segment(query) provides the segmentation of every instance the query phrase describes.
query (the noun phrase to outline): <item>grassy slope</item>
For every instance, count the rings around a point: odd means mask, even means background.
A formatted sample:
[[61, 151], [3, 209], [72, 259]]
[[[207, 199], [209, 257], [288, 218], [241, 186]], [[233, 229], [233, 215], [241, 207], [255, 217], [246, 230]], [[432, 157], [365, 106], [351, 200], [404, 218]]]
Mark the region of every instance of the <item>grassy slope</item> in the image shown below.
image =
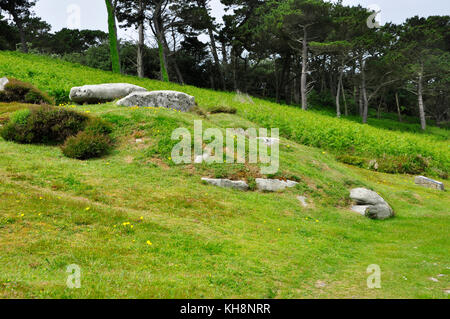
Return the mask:
[[365, 125], [357, 124], [353, 120], [340, 119], [317, 112], [305, 112], [296, 107], [288, 107], [262, 100], [255, 99], [255, 104], [249, 104], [237, 102], [235, 94], [210, 91], [189, 86], [180, 86], [176, 84], [113, 74], [58, 60], [53, 60], [46, 57], [27, 55], [15, 52], [0, 52], [0, 69], [3, 76], [15, 77], [21, 80], [28, 81], [51, 94], [61, 101], [67, 100], [70, 88], [78, 85], [113, 82], [126, 82], [136, 84], [151, 90], [168, 89], [179, 90], [195, 96], [197, 101], [201, 107], [206, 109], [220, 105], [237, 107], [239, 115], [264, 127], [279, 127], [281, 135], [303, 144], [324, 148], [337, 153], [353, 153], [359, 157], [378, 158], [381, 163], [385, 154], [396, 156], [413, 156], [420, 154], [431, 159], [431, 169], [427, 172], [433, 176], [440, 172], [450, 172], [450, 147], [448, 130], [432, 128], [433, 134], [414, 133], [391, 130]]
[[[255, 192], [240, 192], [215, 188], [199, 183], [200, 176], [239, 174], [245, 167], [172, 166], [164, 156], [155, 154], [160, 142], [164, 142], [174, 126], [191, 127], [195, 114], [181, 114], [167, 110], [127, 109], [108, 104], [78, 107], [79, 111], [90, 111], [116, 124], [114, 133], [118, 140], [118, 148], [107, 158], [83, 162], [64, 158], [57, 147], [19, 145], [0, 140], [0, 297], [146, 297], [252, 297], [269, 298], [340, 297], [445, 297], [443, 290], [449, 288], [448, 234], [450, 222], [448, 215], [450, 200], [447, 192], [439, 192], [414, 186], [412, 176], [392, 175], [371, 172], [337, 163], [332, 155], [322, 150], [297, 144], [283, 139], [281, 147], [281, 172], [301, 178], [300, 186], [283, 194], [263, 194]], [[391, 220], [379, 222], [366, 219], [348, 211], [348, 189], [359, 185], [370, 187], [382, 194], [394, 207], [398, 217]], [[249, 108], [230, 101], [240, 109], [238, 115], [214, 115], [205, 120], [205, 126], [252, 126], [242, 115]], [[67, 289], [65, 267], [74, 263], [82, 266], [82, 288], [78, 290]], [[382, 289], [372, 290], [366, 287], [366, 269], [369, 264], [380, 264], [382, 271]], [[197, 96], [201, 107], [214, 106], [218, 98], [213, 92], [192, 88], [185, 89]], [[314, 203], [311, 209], [302, 208], [296, 199], [298, 194], [306, 194]], [[22, 106], [0, 104], [0, 117]], [[144, 144], [134, 144], [135, 136], [143, 137]], [[326, 287], [316, 289], [317, 280], [326, 282]], [[447, 274], [435, 283], [427, 278]], [[129, 221], [134, 227], [122, 225]], [[98, 72], [104, 78], [109, 73]], [[132, 83], [141, 81], [130, 77]]]

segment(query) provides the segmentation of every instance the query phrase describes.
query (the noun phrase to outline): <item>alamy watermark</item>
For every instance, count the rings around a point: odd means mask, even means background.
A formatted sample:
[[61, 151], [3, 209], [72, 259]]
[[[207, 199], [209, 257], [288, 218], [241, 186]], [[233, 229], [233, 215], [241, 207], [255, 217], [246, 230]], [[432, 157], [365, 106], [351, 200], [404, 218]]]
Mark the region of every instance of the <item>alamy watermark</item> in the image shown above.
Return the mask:
[[[171, 136], [172, 140], [182, 140], [172, 148], [172, 161], [176, 164], [187, 164], [194, 163], [198, 164], [205, 162], [209, 164], [216, 163], [228, 163], [226, 164], [239, 163], [266, 164], [261, 166], [261, 174], [274, 174], [278, 172], [279, 166], [279, 128], [272, 128], [268, 137], [268, 130], [261, 127], [258, 131], [254, 128], [243, 129], [227, 128], [225, 138], [221, 129], [215, 128], [209, 128], [203, 131], [203, 124], [201, 120], [196, 120], [194, 123], [194, 137], [187, 128], [179, 128], [173, 131]], [[246, 140], [248, 139], [248, 158]], [[192, 143], [193, 145], [193, 154], [192, 151]]]
[[375, 264], [372, 264], [367, 267], [366, 273], [370, 274], [367, 278], [367, 287], [370, 289], [376, 289], [374, 288], [380, 289], [381, 287], [381, 269], [379, 265]]
[[69, 274], [67, 278], [66, 283], [67, 287], [71, 289], [77, 288], [81, 288], [81, 267], [75, 264], [67, 265], [66, 272]]

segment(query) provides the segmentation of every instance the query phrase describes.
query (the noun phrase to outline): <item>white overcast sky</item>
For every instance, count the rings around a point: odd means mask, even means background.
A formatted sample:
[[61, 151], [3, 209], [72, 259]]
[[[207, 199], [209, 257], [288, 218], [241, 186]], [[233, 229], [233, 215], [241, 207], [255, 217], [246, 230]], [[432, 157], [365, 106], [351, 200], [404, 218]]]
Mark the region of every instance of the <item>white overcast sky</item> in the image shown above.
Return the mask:
[[[80, 10], [79, 29], [97, 29], [107, 31], [107, 17], [104, 0], [37, 0], [36, 14], [44, 20], [51, 24], [55, 32], [65, 27], [76, 26], [78, 20], [75, 15], [68, 12], [74, 7], [70, 5], [76, 5]], [[381, 9], [381, 23], [389, 22], [402, 23], [406, 18], [418, 15], [422, 17], [426, 17], [432, 15], [450, 15], [450, 0], [344, 0], [344, 4], [349, 5], [355, 5], [360, 4], [365, 7], [376, 5]], [[219, 0], [212, 0], [213, 13], [220, 21], [220, 17], [224, 14], [224, 9]], [[135, 36], [135, 32], [130, 30], [126, 32], [120, 29], [119, 34], [120, 37], [129, 39]]]

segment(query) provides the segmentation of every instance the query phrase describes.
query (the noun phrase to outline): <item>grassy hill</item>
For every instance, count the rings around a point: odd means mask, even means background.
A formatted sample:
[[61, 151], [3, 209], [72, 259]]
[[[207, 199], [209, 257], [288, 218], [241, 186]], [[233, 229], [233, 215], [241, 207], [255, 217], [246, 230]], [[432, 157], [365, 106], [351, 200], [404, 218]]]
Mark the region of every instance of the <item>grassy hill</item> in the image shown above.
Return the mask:
[[[338, 119], [316, 112], [309, 112], [256, 99], [253, 104], [241, 101], [232, 93], [223, 93], [149, 80], [117, 75], [43, 57], [0, 51], [0, 76], [8, 76], [31, 82], [64, 103], [71, 86], [109, 82], [129, 82], [151, 89], [175, 89], [194, 95], [201, 109], [208, 110], [221, 106], [237, 108], [237, 114], [218, 114], [203, 116], [193, 113], [184, 114], [164, 109], [141, 109], [117, 107], [112, 103], [98, 105], [64, 106], [96, 115], [113, 124], [117, 145], [111, 155], [97, 160], [81, 161], [65, 158], [58, 147], [17, 144], [0, 140], [0, 297], [53, 298], [125, 298], [130, 297], [153, 298], [275, 298], [340, 297], [445, 298], [449, 285], [448, 234], [450, 225], [448, 192], [439, 192], [414, 185], [413, 176], [375, 172], [341, 163], [335, 159], [351, 152], [352, 158], [378, 158], [394, 164], [398, 160], [409, 161], [418, 154], [431, 159], [427, 171], [435, 175], [449, 172], [448, 131], [436, 128], [426, 134], [391, 130], [380, 127], [364, 126], [350, 120]], [[279, 176], [299, 179], [298, 187], [279, 194], [245, 192], [216, 188], [200, 183], [201, 176], [255, 178], [258, 168], [250, 165], [174, 165], [168, 157], [171, 147], [170, 135], [173, 129], [182, 126], [192, 129], [194, 119], [202, 119], [205, 127], [279, 127], [281, 136]], [[348, 190], [357, 186], [372, 188], [383, 196], [394, 208], [397, 217], [384, 221], [372, 221], [351, 212]], [[66, 266], [74, 263], [81, 267], [82, 289], [66, 288]], [[368, 289], [366, 268], [371, 264], [379, 264], [382, 272], [382, 289]], [[0, 119], [27, 105], [0, 103]], [[310, 206], [304, 209], [296, 198], [299, 194], [307, 196]]]

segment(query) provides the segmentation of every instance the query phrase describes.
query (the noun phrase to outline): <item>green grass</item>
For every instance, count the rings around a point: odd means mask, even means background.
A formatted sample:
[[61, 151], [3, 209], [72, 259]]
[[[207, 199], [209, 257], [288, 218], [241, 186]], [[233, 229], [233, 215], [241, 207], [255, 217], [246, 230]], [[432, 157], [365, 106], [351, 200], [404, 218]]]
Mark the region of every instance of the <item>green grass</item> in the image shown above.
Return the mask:
[[[441, 192], [414, 185], [413, 176], [379, 173], [338, 163], [329, 147], [318, 148], [304, 145], [290, 132], [301, 129], [294, 121], [282, 122], [281, 114], [311, 123], [313, 114], [255, 99], [255, 105], [233, 102], [234, 95], [115, 75], [40, 57], [0, 52], [0, 69], [24, 75], [14, 75], [50, 92], [66, 81], [67, 85], [111, 81], [125, 81], [153, 88], [179, 89], [195, 95], [200, 107], [207, 110], [217, 105], [232, 106], [238, 110], [237, 114], [222, 113], [203, 116], [192, 113], [185, 114], [163, 109], [139, 109], [116, 107], [113, 103], [73, 107], [80, 112], [89, 112], [113, 124], [116, 147], [109, 156], [97, 160], [81, 161], [65, 158], [58, 147], [38, 145], [22, 145], [0, 140], [0, 298], [364, 298], [448, 298], [450, 268], [448, 236], [450, 223], [448, 191]], [[173, 165], [168, 158], [172, 128], [182, 126], [192, 129], [194, 119], [203, 119], [205, 127], [251, 127], [269, 120], [265, 115], [269, 110], [283, 131], [280, 149], [280, 175], [299, 178], [299, 186], [280, 194], [234, 191], [201, 184], [201, 176], [253, 177], [258, 168], [250, 165]], [[350, 211], [349, 189], [360, 186], [369, 187], [381, 194], [394, 208], [397, 217], [384, 221], [369, 220]], [[66, 267], [71, 264], [80, 265], [82, 289], [66, 288]], [[368, 289], [366, 269], [371, 263], [381, 266], [381, 289]], [[435, 145], [440, 140], [429, 135], [386, 131], [388, 139], [397, 134]], [[0, 103], [0, 120], [27, 105]], [[358, 127], [364, 135], [384, 130], [343, 121], [348, 126]], [[318, 123], [323, 120], [325, 128], [339, 121], [316, 113]], [[296, 198], [299, 194], [307, 196], [311, 207], [303, 208]], [[20, 62], [24, 66], [13, 72], [11, 62]], [[326, 287], [316, 287], [317, 280], [325, 282]], [[438, 278], [439, 282], [430, 281], [430, 277]], [[426, 149], [433, 152], [435, 146]]]

